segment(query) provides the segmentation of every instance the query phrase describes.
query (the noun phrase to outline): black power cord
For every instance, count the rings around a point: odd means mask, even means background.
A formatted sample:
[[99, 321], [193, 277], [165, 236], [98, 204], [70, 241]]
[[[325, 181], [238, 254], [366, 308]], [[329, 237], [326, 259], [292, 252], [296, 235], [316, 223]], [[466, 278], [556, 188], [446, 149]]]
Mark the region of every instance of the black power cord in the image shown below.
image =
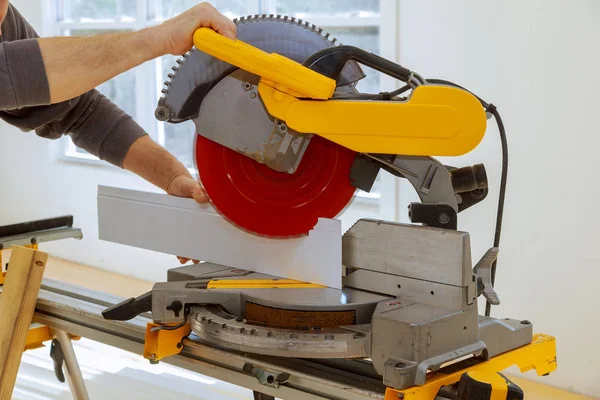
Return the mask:
[[[494, 247], [499, 247], [502, 226], [502, 222], [504, 207], [508, 169], [508, 147], [505, 129], [503, 122], [496, 108], [492, 103], [486, 109], [493, 115], [497, 123], [501, 139], [502, 155], [502, 165], [501, 180], [498, 203], [496, 224], [494, 242]], [[497, 259], [492, 265], [491, 277], [492, 287], [494, 286], [497, 266]], [[491, 307], [491, 303], [486, 300], [486, 308], [485, 315], [490, 317]]]
[[[506, 189], [508, 170], [508, 146], [504, 124], [496, 107], [492, 104], [487, 102], [461, 86], [449, 81], [440, 79], [427, 79], [428, 83], [440, 84], [457, 87], [474, 95], [480, 102], [487, 112], [491, 114], [496, 121], [500, 135], [502, 152], [502, 164], [500, 188], [499, 192], [498, 201], [496, 222], [494, 240], [494, 247], [499, 247], [500, 243]], [[497, 265], [497, 259], [492, 265], [491, 277], [492, 283], [494, 287]], [[486, 301], [485, 315], [490, 317], [491, 309], [491, 303]], [[402, 93], [410, 89], [407, 85], [395, 92]]]

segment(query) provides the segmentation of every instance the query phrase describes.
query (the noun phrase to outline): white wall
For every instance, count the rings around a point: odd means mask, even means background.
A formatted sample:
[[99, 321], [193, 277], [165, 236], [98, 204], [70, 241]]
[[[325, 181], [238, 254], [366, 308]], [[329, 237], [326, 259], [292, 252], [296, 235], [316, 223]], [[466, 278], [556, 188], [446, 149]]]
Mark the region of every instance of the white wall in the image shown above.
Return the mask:
[[[600, 359], [600, 350], [595, 340], [599, 328], [596, 289], [600, 276], [600, 258], [595, 250], [597, 213], [593, 206], [599, 194], [593, 161], [600, 143], [595, 117], [599, 103], [596, 92], [599, 86], [600, 1], [514, 0], [501, 2], [421, 0], [399, 0], [400, 62], [427, 77], [447, 78], [465, 86], [497, 105], [507, 127], [510, 150], [510, 169], [497, 286], [502, 302], [493, 314], [533, 320], [537, 331], [557, 336], [559, 352], [559, 371], [541, 381], [600, 397], [596, 382], [600, 376], [594, 360]], [[98, 184], [155, 189], [133, 175], [116, 169], [55, 161], [55, 144], [0, 124], [0, 186], [3, 190], [0, 211], [0, 224], [15, 222], [67, 213], [73, 214], [85, 237], [82, 242], [69, 240], [43, 246], [54, 255], [154, 280], [164, 279], [165, 271], [177, 263], [174, 257], [97, 241], [96, 190]], [[460, 229], [471, 231], [475, 260], [492, 244], [499, 174], [500, 150], [495, 126], [490, 125], [489, 132], [481, 146], [466, 157], [448, 162], [457, 165], [485, 162], [493, 186], [486, 202], [460, 216]], [[15, 0], [16, 4], [37, 29], [41, 30], [40, 0]], [[405, 215], [405, 206], [412, 198], [412, 191], [404, 190], [399, 210]]]
[[[420, 0], [400, 0], [399, 16], [400, 38], [400, 63], [428, 77], [445, 78], [465, 86], [497, 106], [506, 125], [510, 153], [509, 179], [497, 279], [497, 287], [502, 303], [492, 314], [532, 320], [536, 331], [557, 336], [558, 349], [558, 371], [542, 381], [600, 397], [598, 362], [600, 349], [597, 343], [600, 313], [598, 291], [600, 280], [600, 257], [597, 249], [599, 216], [596, 207], [600, 193], [596, 163], [600, 141], [598, 120], [600, 79], [600, 2], [592, 0], [519, 0], [503, 1], [457, 0], [452, 1]], [[500, 145], [495, 125], [491, 120], [487, 135], [480, 147], [464, 158], [446, 160], [456, 166], [484, 162], [493, 185], [486, 203], [460, 215], [460, 229], [470, 231], [474, 247], [474, 259], [478, 259], [492, 243], [500, 168]]]

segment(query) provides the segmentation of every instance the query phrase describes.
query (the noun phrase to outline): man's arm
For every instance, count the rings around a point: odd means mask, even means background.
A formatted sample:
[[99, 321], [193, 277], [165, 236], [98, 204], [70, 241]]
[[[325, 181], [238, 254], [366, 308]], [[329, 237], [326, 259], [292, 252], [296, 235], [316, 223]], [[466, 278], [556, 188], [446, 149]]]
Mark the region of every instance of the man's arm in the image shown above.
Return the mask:
[[[10, 6], [3, 28], [3, 41], [0, 45], [0, 86], [4, 92], [0, 99], [0, 118], [25, 131], [33, 130], [40, 136], [54, 140], [69, 133], [75, 145], [104, 160], [133, 172], [172, 195], [193, 198], [200, 202], [208, 201], [206, 194], [197, 181], [193, 179], [185, 167], [165, 149], [153, 142], [142, 128], [128, 115], [96, 90], [88, 88], [132, 66], [161, 53], [181, 54], [191, 48], [193, 31], [201, 26], [208, 26], [230, 37], [235, 36], [235, 25], [208, 5], [201, 4], [155, 28], [136, 33], [85, 38], [68, 38], [40, 39], [35, 31], [15, 8]], [[146, 46], [140, 46], [140, 40], [147, 40], [157, 34], [164, 41], [154, 40]], [[49, 104], [49, 86], [52, 86], [53, 104]], [[72, 42], [77, 45], [64, 48], [66, 42]], [[62, 96], [67, 98], [56, 103]], [[42, 47], [46, 57], [41, 56]], [[105, 68], [104, 62], [111, 66]], [[65, 86], [64, 79], [70, 84]], [[81, 95], [73, 96], [82, 91]]]
[[144, 136], [135, 141], [129, 150], [123, 162], [123, 167], [145, 179], [156, 186], [162, 189], [169, 194], [180, 197], [193, 198], [198, 202], [203, 203], [208, 201], [208, 197], [205, 191], [191, 175], [184, 165], [162, 147], [156, 143], [148, 136]]
[[91, 37], [59, 37], [38, 39], [49, 84], [51, 103], [57, 103], [80, 95], [123, 72], [152, 59], [168, 54], [181, 55], [193, 47], [193, 32], [200, 27], [209, 27], [231, 39], [235, 39], [235, 25], [207, 3], [202, 3], [160, 25], [135, 32], [103, 35]]

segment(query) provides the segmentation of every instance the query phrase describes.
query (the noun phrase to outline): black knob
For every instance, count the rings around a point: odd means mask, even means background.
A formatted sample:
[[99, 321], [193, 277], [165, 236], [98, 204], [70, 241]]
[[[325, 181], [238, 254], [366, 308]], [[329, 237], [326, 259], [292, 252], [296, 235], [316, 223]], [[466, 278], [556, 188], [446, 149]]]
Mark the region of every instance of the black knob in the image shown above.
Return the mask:
[[488, 182], [485, 168], [483, 164], [475, 164], [477, 165], [455, 169], [450, 171], [452, 183], [455, 193], [461, 193], [468, 192], [479, 189], [484, 189], [488, 187]]
[[183, 306], [181, 302], [179, 301], [174, 301], [170, 306], [166, 307], [166, 311], [167, 310], [173, 311], [176, 317], [179, 317], [179, 314], [183, 308]]

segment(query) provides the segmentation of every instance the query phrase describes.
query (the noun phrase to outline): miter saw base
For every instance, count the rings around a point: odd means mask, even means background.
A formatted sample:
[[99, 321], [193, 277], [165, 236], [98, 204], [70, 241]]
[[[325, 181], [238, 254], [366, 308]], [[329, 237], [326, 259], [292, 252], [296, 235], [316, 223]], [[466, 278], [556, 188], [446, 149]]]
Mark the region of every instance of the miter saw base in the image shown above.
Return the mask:
[[156, 324], [173, 327], [189, 323], [193, 333], [206, 342], [229, 349], [264, 355], [304, 358], [368, 358], [386, 386], [398, 389], [424, 384], [428, 373], [439, 369], [446, 364], [467, 357], [482, 361], [530, 343], [533, 337], [532, 324], [527, 321], [491, 318], [478, 315], [477, 298], [483, 289], [477, 282], [488, 280], [489, 267], [495, 258], [487, 253], [474, 269], [472, 264], [469, 235], [463, 232], [372, 220], [360, 220], [343, 236], [344, 288], [339, 290], [208, 263], [201, 263], [169, 270], [167, 282], [155, 284], [152, 291], [135, 299], [128, 300], [105, 311], [105, 317], [111, 319], [127, 319], [149, 310]]

